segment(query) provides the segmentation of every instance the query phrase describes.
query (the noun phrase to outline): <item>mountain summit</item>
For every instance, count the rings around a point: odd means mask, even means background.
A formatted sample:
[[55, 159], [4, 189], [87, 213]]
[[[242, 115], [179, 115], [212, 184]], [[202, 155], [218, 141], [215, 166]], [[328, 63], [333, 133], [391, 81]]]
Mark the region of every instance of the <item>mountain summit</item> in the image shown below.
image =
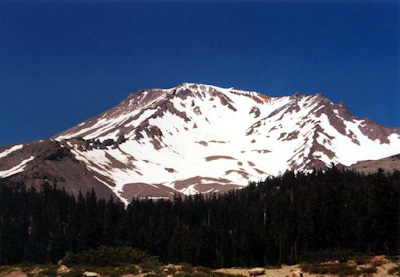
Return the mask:
[[114, 194], [126, 203], [133, 197], [171, 197], [175, 194], [188, 194], [214, 192], [221, 192], [247, 185], [249, 181], [256, 181], [288, 170], [307, 171], [316, 168], [330, 167], [332, 163], [347, 166], [363, 160], [376, 160], [400, 153], [400, 129], [384, 127], [367, 119], [353, 116], [344, 104], [335, 104], [321, 94], [313, 95], [296, 94], [284, 97], [271, 97], [258, 93], [232, 88], [227, 89], [205, 84], [185, 83], [174, 88], [142, 90], [130, 95], [118, 105], [59, 134], [50, 139], [0, 148], [0, 178], [10, 177], [14, 181], [23, 180], [30, 185], [38, 186], [43, 182], [55, 183], [75, 194], [80, 190], [85, 191], [94, 186], [100, 197]]

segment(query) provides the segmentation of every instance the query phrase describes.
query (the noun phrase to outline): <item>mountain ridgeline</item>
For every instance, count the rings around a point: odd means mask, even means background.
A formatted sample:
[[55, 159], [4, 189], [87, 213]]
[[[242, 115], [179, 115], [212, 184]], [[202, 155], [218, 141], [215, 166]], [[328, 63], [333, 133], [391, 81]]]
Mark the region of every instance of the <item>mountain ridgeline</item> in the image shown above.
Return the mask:
[[224, 194], [197, 195], [181, 197], [177, 194], [173, 200], [135, 199], [126, 207], [111, 196], [107, 201], [97, 197], [94, 191], [74, 197], [64, 190], [45, 184], [38, 190], [2, 179], [0, 189], [0, 264], [13, 264], [25, 261], [40, 263], [55, 263], [63, 257], [67, 251], [78, 252], [89, 249], [94, 249], [102, 245], [114, 246], [125, 245], [140, 249], [158, 257], [164, 263], [184, 262], [211, 267], [256, 266], [298, 263], [302, 261], [320, 259], [339, 259], [347, 255], [362, 254], [399, 254], [399, 227], [400, 172], [386, 173], [381, 170], [373, 174], [366, 175], [334, 167], [325, 171], [315, 170], [308, 174], [287, 172], [281, 176], [268, 178], [264, 181], [250, 184], [241, 190], [234, 190]]
[[9, 178], [16, 182], [22, 181], [28, 186], [39, 188], [45, 182], [65, 188], [67, 192], [77, 196], [79, 191], [90, 192], [92, 186], [100, 197], [115, 196], [127, 205], [133, 197], [172, 198], [178, 194], [182, 196], [200, 193], [223, 192], [246, 186], [248, 182], [262, 180], [289, 170], [309, 172], [314, 168], [328, 168], [332, 163], [338, 166], [348, 166], [366, 160], [376, 160], [399, 154], [400, 150], [400, 129], [381, 126], [369, 119], [354, 117], [343, 103], [335, 104], [321, 94], [313, 95], [296, 94], [283, 97], [271, 97], [258, 93], [232, 88], [227, 89], [209, 85], [186, 83], [173, 88], [142, 90], [130, 95], [118, 105], [51, 138], [27, 143], [0, 148], [0, 178]]

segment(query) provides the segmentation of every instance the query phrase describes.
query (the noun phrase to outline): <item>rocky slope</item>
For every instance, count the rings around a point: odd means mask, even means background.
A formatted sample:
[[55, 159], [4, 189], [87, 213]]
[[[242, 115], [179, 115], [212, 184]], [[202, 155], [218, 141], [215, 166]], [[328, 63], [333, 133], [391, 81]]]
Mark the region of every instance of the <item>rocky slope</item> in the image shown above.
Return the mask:
[[383, 169], [385, 173], [386, 172], [400, 171], [400, 154], [397, 154], [392, 156], [377, 160], [371, 160], [361, 161], [347, 167], [349, 169], [358, 171], [367, 174], [376, 172], [379, 168]]
[[289, 169], [305, 171], [337, 164], [347, 166], [365, 160], [375, 160], [400, 153], [400, 129], [384, 127], [365, 118], [358, 118], [352, 115], [344, 104], [335, 104], [322, 95], [295, 95], [284, 97], [270, 97], [257, 93], [232, 88], [226, 89], [208, 85], [186, 83], [170, 89], [139, 90], [113, 108], [95, 117], [85, 121], [48, 140], [0, 148], [0, 177], [21, 180], [36, 185], [44, 179], [65, 187], [73, 193], [80, 189], [84, 191], [93, 185], [97, 192], [105, 195], [114, 194], [126, 202], [135, 197], [171, 197], [175, 194], [186, 194], [214, 192], [221, 192], [247, 185], [249, 180], [259, 180]]

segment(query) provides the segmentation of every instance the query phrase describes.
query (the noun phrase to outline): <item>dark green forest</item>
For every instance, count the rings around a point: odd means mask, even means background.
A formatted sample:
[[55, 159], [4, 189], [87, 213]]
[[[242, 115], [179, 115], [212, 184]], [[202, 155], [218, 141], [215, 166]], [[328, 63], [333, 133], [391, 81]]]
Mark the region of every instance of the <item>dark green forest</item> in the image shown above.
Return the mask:
[[366, 175], [333, 167], [327, 171], [315, 170], [309, 174], [286, 172], [281, 176], [267, 179], [258, 183], [251, 183], [246, 188], [219, 195], [196, 195], [184, 198], [177, 196], [172, 200], [134, 200], [126, 207], [115, 199], [98, 199], [94, 191], [74, 197], [66, 193], [64, 189], [45, 184], [38, 190], [4, 180], [0, 182], [0, 264], [14, 264], [22, 262], [47, 263], [57, 263], [68, 251], [76, 253], [84, 250], [95, 249], [103, 245], [110, 246], [124, 245], [146, 251], [165, 263], [183, 262], [210, 267], [255, 266], [296, 263], [326, 253], [350, 252], [365, 254], [399, 254], [399, 208], [400, 172], [386, 173], [381, 170], [374, 174]]

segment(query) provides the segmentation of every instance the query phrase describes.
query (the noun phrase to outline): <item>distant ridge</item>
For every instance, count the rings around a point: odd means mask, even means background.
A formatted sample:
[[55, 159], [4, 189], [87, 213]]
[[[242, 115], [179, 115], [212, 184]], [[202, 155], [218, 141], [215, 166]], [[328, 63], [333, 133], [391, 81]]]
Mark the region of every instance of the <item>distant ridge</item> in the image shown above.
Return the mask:
[[395, 170], [400, 171], [400, 154], [397, 154], [392, 156], [377, 160], [371, 160], [361, 161], [347, 167], [347, 168], [351, 169], [368, 174], [368, 173], [372, 173], [376, 172], [376, 170], [380, 168], [384, 170], [386, 172], [391, 172]]

